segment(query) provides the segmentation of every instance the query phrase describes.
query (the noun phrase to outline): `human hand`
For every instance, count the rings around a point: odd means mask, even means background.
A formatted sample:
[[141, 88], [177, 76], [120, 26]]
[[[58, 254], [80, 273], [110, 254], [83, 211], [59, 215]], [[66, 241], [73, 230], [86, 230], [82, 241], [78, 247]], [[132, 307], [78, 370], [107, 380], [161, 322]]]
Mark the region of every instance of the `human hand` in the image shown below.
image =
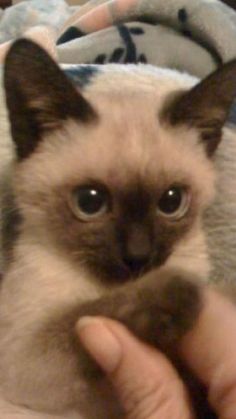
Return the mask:
[[[122, 325], [110, 319], [96, 317], [82, 319], [78, 322], [77, 329], [81, 341], [90, 353], [107, 374], [113, 385], [129, 419], [189, 419], [193, 419], [194, 415], [186, 388], [174, 368], [165, 356], [158, 351], [139, 341]], [[206, 291], [204, 307], [198, 321], [193, 330], [182, 339], [179, 349], [179, 353], [183, 360], [207, 388], [209, 402], [218, 415], [220, 419], [235, 419], [236, 411], [236, 310], [232, 303], [213, 291]]]

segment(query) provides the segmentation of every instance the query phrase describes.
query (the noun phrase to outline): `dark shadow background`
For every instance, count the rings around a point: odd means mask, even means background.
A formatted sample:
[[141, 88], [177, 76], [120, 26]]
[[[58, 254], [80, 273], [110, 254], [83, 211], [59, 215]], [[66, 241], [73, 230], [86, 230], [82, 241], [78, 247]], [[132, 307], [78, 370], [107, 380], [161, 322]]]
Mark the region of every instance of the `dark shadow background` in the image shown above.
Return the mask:
[[222, 2], [230, 6], [234, 9], [236, 10], [236, 0], [221, 0]]

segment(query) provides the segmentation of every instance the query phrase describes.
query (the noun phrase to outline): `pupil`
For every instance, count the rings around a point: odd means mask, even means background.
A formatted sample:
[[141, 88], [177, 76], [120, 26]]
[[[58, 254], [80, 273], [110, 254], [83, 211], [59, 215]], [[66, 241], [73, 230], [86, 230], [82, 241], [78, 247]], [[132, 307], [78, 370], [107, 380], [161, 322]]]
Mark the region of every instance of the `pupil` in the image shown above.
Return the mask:
[[103, 193], [100, 191], [93, 189], [83, 189], [85, 190], [80, 190], [78, 196], [78, 204], [81, 210], [85, 213], [91, 215], [97, 213], [103, 206], [105, 202], [105, 198]]
[[167, 214], [171, 214], [177, 211], [181, 204], [182, 198], [182, 194], [180, 189], [178, 188], [171, 188], [163, 194], [163, 195], [159, 202], [159, 207], [161, 211]]

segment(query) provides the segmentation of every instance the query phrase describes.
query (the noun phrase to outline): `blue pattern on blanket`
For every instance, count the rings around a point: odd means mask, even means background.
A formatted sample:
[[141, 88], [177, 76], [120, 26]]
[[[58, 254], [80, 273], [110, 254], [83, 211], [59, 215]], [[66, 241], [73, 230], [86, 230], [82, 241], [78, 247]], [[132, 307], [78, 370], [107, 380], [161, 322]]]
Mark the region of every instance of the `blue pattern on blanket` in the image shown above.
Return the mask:
[[97, 66], [93, 65], [79, 65], [77, 66], [72, 66], [64, 69], [65, 74], [68, 76], [75, 85], [81, 88], [85, 87], [86, 85], [90, 83], [93, 77], [99, 72], [99, 68]]
[[139, 52], [134, 38], [136, 36], [140, 36], [145, 35], [144, 29], [140, 26], [134, 26], [129, 28], [126, 24], [115, 25], [120, 36], [122, 44], [125, 46], [123, 47], [118, 47], [113, 50], [112, 54], [109, 55], [105, 53], [101, 53], [96, 56], [92, 62], [97, 64], [116, 63], [130, 64], [130, 63], [134, 64], [141, 63], [147, 63], [147, 58], [144, 52]]
[[57, 42], [57, 45], [60, 45], [64, 43], [69, 42], [73, 40], [81, 37], [85, 35], [80, 29], [73, 26], [72, 26], [60, 36]]
[[181, 8], [180, 10], [179, 8], [178, 14], [178, 18], [181, 23], [186, 23], [188, 19], [188, 14], [186, 9], [185, 8]]

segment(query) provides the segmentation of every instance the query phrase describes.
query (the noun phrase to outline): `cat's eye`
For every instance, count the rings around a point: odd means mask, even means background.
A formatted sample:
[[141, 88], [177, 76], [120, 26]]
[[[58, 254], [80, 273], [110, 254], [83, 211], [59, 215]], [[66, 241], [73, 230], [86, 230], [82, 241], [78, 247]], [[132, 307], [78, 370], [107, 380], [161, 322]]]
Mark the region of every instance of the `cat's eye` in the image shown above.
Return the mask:
[[109, 210], [109, 199], [108, 192], [104, 188], [95, 186], [83, 186], [77, 188], [73, 191], [71, 203], [72, 210], [77, 217], [85, 221], [88, 221], [103, 215]]
[[190, 203], [190, 195], [186, 188], [181, 186], [172, 186], [164, 192], [158, 202], [157, 208], [157, 212], [162, 215], [172, 220], [179, 220], [185, 215], [188, 210]]

